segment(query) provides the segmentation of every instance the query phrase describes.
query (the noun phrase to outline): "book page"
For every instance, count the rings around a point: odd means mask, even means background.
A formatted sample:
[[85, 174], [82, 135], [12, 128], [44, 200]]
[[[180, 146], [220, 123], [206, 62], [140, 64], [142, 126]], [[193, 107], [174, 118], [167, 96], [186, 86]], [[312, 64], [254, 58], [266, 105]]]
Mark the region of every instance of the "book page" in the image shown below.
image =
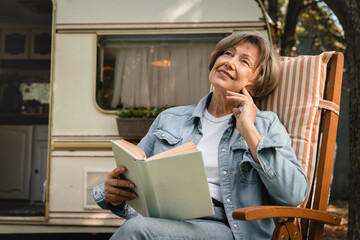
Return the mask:
[[117, 140], [113, 142], [121, 147], [130, 154], [136, 159], [140, 160], [144, 160], [146, 157], [145, 153], [139, 148], [135, 145], [123, 139], [119, 140]]
[[148, 202], [149, 216], [156, 217], [181, 220], [213, 215], [214, 211], [208, 184], [204, 165], [201, 152], [197, 151], [195, 152], [185, 153], [157, 159], [150, 161], [142, 161], [137, 163], [141, 165], [147, 165], [148, 176], [153, 187], [154, 201]]
[[155, 155], [151, 157], [146, 159], [147, 160], [149, 160], [161, 158], [169, 156], [171, 156], [182, 153], [188, 153], [198, 151], [195, 144], [191, 142], [189, 142], [182, 145], [171, 149]]

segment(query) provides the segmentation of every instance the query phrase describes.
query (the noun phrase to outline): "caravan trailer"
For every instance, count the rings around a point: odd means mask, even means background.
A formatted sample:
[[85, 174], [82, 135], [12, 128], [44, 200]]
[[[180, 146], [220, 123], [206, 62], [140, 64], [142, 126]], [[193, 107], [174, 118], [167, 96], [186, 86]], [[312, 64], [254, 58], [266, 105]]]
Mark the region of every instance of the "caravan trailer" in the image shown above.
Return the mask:
[[[0, 233], [24, 233], [83, 232], [90, 233], [113, 232], [125, 221], [110, 212], [100, 209], [92, 198], [91, 192], [94, 186], [104, 182], [106, 175], [116, 166], [109, 140], [123, 138], [136, 142], [141, 138], [141, 133], [132, 132], [143, 126], [141, 122], [132, 127], [136, 119], [129, 118], [122, 122], [117, 122], [116, 112], [121, 108], [143, 108], [147, 109], [196, 103], [209, 89], [207, 65], [211, 52], [219, 40], [227, 35], [244, 31], [257, 31], [270, 40], [269, 24], [261, 0], [172, 0], [156, 0], [152, 1], [138, 0], [129, 1], [107, 0], [52, 0], [51, 50], [49, 71], [50, 75], [48, 124], [32, 125], [22, 139], [28, 146], [21, 149], [28, 157], [23, 160], [25, 172], [20, 173], [10, 169], [0, 169], [1, 174], [14, 175], [21, 179], [21, 194], [8, 192], [0, 195], [4, 201], [21, 200], [30, 201], [31, 196], [38, 192], [35, 202], [43, 208], [43, 214], [34, 216], [20, 211], [16, 214], [3, 214], [0, 218]], [[42, 157], [40, 172], [41, 177], [35, 179], [33, 169], [38, 157]], [[29, 142], [41, 139], [42, 154], [35, 154], [36, 150]], [[23, 126], [6, 124], [0, 127], [12, 129]], [[119, 132], [121, 127], [126, 133]], [[0, 161], [7, 161], [2, 156]]]

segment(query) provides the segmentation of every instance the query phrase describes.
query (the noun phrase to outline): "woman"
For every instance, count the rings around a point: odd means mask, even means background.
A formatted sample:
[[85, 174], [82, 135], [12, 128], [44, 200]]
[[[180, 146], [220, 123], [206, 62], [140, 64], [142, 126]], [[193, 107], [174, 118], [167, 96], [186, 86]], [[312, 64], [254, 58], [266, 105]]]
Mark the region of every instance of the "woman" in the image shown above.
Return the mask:
[[304, 200], [307, 190], [307, 179], [293, 152], [288, 134], [274, 113], [259, 111], [254, 103], [253, 98], [262, 98], [271, 93], [277, 85], [280, 69], [279, 55], [270, 47], [269, 43], [257, 34], [239, 34], [226, 37], [218, 43], [211, 57], [209, 68], [209, 78], [214, 90], [208, 94], [196, 105], [171, 108], [161, 113], [154, 122], [148, 133], [141, 141], [138, 146], [143, 149], [148, 157], [173, 147], [191, 141], [195, 143], [203, 155], [210, 191], [214, 204], [215, 215], [203, 218], [180, 221], [140, 217], [131, 207], [126, 205], [126, 201], [138, 197], [131, 189], [135, 187], [131, 182], [120, 179], [121, 174], [126, 171], [125, 167], [118, 167], [109, 174], [105, 184], [94, 188], [94, 198], [101, 207], [110, 209], [117, 215], [128, 219], [113, 236], [112, 239], [270, 239], [274, 226], [272, 219], [266, 219], [254, 221], [237, 221], [232, 218], [232, 211], [237, 208], [275, 203], [281, 205], [298, 205]]

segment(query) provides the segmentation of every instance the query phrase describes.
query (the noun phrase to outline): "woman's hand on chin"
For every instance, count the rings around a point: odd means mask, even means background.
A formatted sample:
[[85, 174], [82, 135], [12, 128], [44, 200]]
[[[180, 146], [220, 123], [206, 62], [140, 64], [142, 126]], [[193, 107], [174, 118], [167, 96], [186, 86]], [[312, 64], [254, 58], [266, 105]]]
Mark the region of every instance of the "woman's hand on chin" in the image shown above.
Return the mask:
[[231, 91], [227, 91], [227, 94], [226, 98], [230, 101], [234, 101], [235, 105], [236, 106], [242, 104], [242, 109], [241, 111], [236, 107], [232, 110], [236, 118], [237, 122], [237, 127], [241, 134], [243, 135], [245, 130], [250, 126], [248, 125], [254, 125], [255, 121], [255, 118], [258, 110], [250, 94], [246, 89], [247, 88], [243, 88], [240, 93], [233, 92]]
[[243, 88], [240, 93], [233, 92], [228, 90], [226, 98], [230, 101], [234, 101], [237, 105], [242, 104], [241, 112], [238, 108], [233, 108], [233, 112], [236, 119], [236, 126], [241, 135], [243, 136], [249, 147], [252, 155], [256, 162], [258, 162], [256, 151], [257, 150], [257, 146], [261, 138], [261, 136], [257, 130], [254, 124], [256, 115], [258, 110], [251, 96], [247, 90]]

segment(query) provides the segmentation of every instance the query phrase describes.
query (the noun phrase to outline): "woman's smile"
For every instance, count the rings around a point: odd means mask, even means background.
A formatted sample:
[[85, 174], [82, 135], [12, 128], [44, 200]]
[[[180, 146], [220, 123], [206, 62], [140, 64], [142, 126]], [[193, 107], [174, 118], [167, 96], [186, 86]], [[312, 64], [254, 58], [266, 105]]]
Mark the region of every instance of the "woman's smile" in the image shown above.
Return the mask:
[[226, 77], [232, 79], [230, 80], [234, 80], [234, 77], [228, 72], [224, 70], [220, 69], [218, 72], [219, 74]]

